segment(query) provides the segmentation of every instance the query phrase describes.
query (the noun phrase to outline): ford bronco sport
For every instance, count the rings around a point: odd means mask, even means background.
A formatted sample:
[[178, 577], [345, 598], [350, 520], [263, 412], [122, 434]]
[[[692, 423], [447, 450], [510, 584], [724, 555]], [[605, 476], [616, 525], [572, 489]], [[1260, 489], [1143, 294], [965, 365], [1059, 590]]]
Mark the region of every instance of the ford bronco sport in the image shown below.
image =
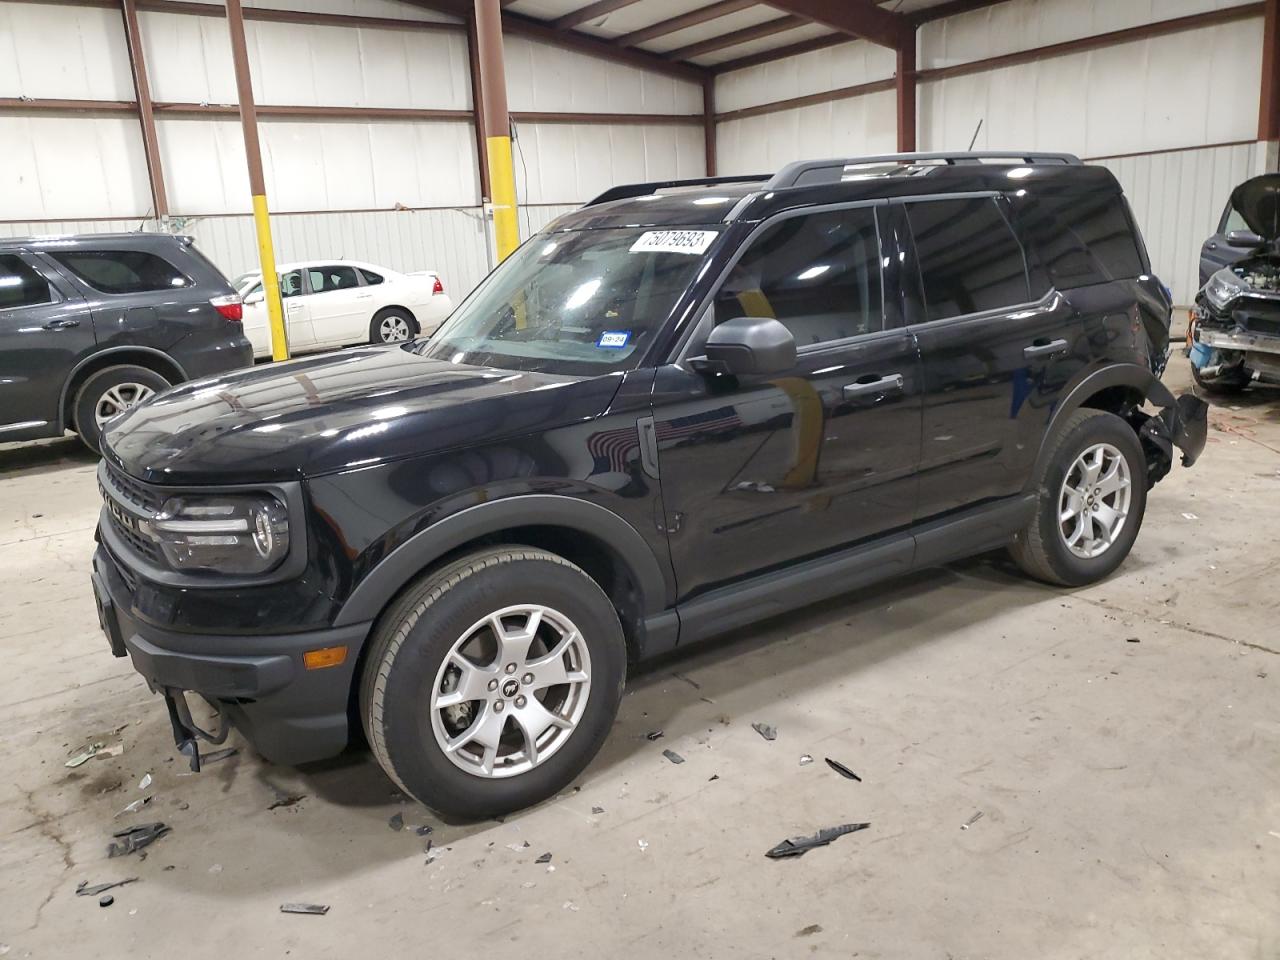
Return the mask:
[[[177, 744], [198, 769], [200, 745], [238, 727], [268, 760], [299, 763], [339, 753], [361, 726], [379, 762], [405, 791], [442, 812], [495, 816], [551, 796], [580, 773], [603, 743], [618, 707], [629, 663], [900, 573], [1004, 546], [1030, 575], [1053, 584], [1084, 585], [1114, 572], [1137, 538], [1149, 488], [1170, 470], [1175, 445], [1189, 465], [1205, 445], [1205, 404], [1161, 385], [1171, 312], [1113, 174], [1065, 155], [920, 155], [793, 163], [774, 175], [620, 186], [544, 228], [492, 273], [429, 341], [354, 350], [185, 384], [109, 423], [99, 473], [104, 502], [92, 579], [108, 641], [165, 697]], [[215, 724], [192, 718], [185, 694], [198, 693], [220, 714]]]

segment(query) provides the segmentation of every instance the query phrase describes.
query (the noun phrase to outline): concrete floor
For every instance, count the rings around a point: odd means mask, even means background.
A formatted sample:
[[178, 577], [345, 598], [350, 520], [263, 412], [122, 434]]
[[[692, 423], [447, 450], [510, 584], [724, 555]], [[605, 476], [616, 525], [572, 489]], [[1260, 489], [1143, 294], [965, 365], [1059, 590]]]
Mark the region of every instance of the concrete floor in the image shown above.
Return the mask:
[[[1061, 592], [1026, 581], [992, 557], [921, 575], [761, 626], [633, 679], [611, 741], [571, 793], [502, 822], [449, 826], [397, 794], [365, 752], [304, 770], [268, 767], [247, 751], [193, 776], [175, 759], [164, 709], [124, 661], [111, 659], [97, 627], [86, 577], [98, 504], [91, 459], [71, 441], [0, 450], [0, 756], [0, 951], [15, 957], [305, 957], [485, 955], [739, 957], [1280, 958], [1280, 546], [1280, 395], [1261, 390], [1213, 409], [1209, 447], [1194, 470], [1177, 470], [1155, 490], [1137, 547], [1118, 576], [1090, 589]], [[762, 854], [782, 838], [861, 819], [872, 827], [794, 860], [770, 862]], [[173, 825], [142, 860], [104, 857], [112, 830], [149, 819]], [[94, 739], [123, 747], [122, 754], [66, 769], [67, 756]], [[106, 910], [74, 888], [134, 876]], [[439, 858], [427, 863], [421, 836], [387, 827], [396, 812], [410, 825], [430, 824]], [[329, 903], [328, 916], [281, 915], [283, 901]], [[821, 761], [829, 755], [860, 773], [862, 783], [841, 779]], [[155, 799], [139, 816], [116, 816], [146, 794]], [[753, 720], [778, 726], [775, 743], [753, 732]], [[663, 747], [684, 755], [682, 766], [664, 760]], [[1186, 383], [1184, 360], [1169, 379]], [[550, 851], [554, 870], [533, 860]], [[287, 794], [304, 798], [271, 810]]]

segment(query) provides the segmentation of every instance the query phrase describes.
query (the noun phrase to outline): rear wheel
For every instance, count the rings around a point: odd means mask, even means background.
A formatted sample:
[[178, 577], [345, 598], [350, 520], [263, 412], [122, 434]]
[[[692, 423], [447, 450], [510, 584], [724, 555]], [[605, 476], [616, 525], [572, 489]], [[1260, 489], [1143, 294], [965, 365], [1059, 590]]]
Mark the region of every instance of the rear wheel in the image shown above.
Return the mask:
[[150, 369], [133, 365], [122, 365], [104, 369], [90, 376], [81, 386], [76, 395], [73, 414], [75, 428], [84, 443], [95, 452], [99, 451], [102, 428], [113, 418], [169, 387], [169, 381]]
[[620, 701], [625, 674], [625, 646], [618, 618], [607, 596], [585, 572], [557, 555], [530, 548], [511, 546], [479, 551], [420, 578], [384, 615], [375, 631], [361, 683], [361, 711], [368, 741], [383, 768], [407, 793], [441, 812], [470, 817], [496, 816], [533, 804], [563, 789], [588, 764], [606, 738]]
[[1140, 441], [1132, 428], [1122, 418], [1105, 411], [1086, 409], [1071, 413], [1054, 438], [1039, 481], [1036, 516], [1015, 539], [1009, 550], [1020, 567], [1032, 577], [1054, 584], [1076, 586], [1098, 581], [1113, 572], [1128, 555], [1142, 523], [1148, 486], [1146, 460]]
[[402, 342], [412, 339], [418, 333], [418, 326], [415, 319], [409, 311], [398, 307], [390, 307], [379, 311], [370, 323], [370, 343], [393, 343]]

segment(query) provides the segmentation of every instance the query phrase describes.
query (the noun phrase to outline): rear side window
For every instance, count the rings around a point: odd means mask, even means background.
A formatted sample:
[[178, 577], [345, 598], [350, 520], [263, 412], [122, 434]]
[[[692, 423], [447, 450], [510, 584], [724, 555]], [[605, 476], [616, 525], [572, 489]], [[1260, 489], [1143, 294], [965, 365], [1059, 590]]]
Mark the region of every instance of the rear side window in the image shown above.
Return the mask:
[[98, 291], [109, 294], [130, 294], [183, 288], [191, 285], [191, 280], [165, 259], [145, 251], [119, 250], [99, 250], [95, 251], [63, 251], [49, 254], [81, 280]]
[[875, 215], [871, 209], [861, 208], [786, 218], [765, 229], [751, 244], [725, 280], [714, 299], [715, 323], [742, 316], [774, 317], [790, 329], [798, 347], [844, 339], [881, 330], [884, 326], [879, 246]]
[[1036, 196], [1014, 203], [1018, 220], [1052, 284], [1060, 290], [1119, 279], [1135, 277], [1146, 272], [1144, 257], [1122, 195], [1117, 193], [1095, 194], [1071, 192]]
[[321, 293], [356, 287], [360, 285], [355, 268], [347, 266], [327, 266], [308, 269], [311, 293]]
[[39, 273], [17, 256], [11, 255], [0, 255], [0, 309], [7, 309], [39, 305], [53, 302], [53, 296], [49, 284]]
[[1020, 243], [992, 198], [979, 197], [917, 202], [906, 205], [920, 270], [927, 320], [933, 320], [1006, 307], [1030, 300], [1025, 260]]
[[359, 271], [366, 285], [376, 285], [384, 282], [384, 276], [369, 270], [361, 268]]

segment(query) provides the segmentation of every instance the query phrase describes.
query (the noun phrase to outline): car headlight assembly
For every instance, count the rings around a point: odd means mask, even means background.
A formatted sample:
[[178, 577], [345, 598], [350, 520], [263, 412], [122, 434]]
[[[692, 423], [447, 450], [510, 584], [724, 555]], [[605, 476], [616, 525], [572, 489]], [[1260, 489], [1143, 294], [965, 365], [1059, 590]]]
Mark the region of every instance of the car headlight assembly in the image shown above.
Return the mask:
[[1246, 286], [1244, 282], [1228, 269], [1217, 272], [1210, 277], [1204, 288], [1204, 295], [1210, 306], [1215, 310], [1220, 312], [1226, 310], [1231, 302], [1245, 290]]
[[149, 526], [166, 559], [174, 570], [182, 572], [207, 572], [231, 575], [250, 575], [266, 573], [279, 565], [289, 552], [289, 533], [288, 510], [277, 497], [265, 493], [218, 496], [178, 496], [169, 498]]

